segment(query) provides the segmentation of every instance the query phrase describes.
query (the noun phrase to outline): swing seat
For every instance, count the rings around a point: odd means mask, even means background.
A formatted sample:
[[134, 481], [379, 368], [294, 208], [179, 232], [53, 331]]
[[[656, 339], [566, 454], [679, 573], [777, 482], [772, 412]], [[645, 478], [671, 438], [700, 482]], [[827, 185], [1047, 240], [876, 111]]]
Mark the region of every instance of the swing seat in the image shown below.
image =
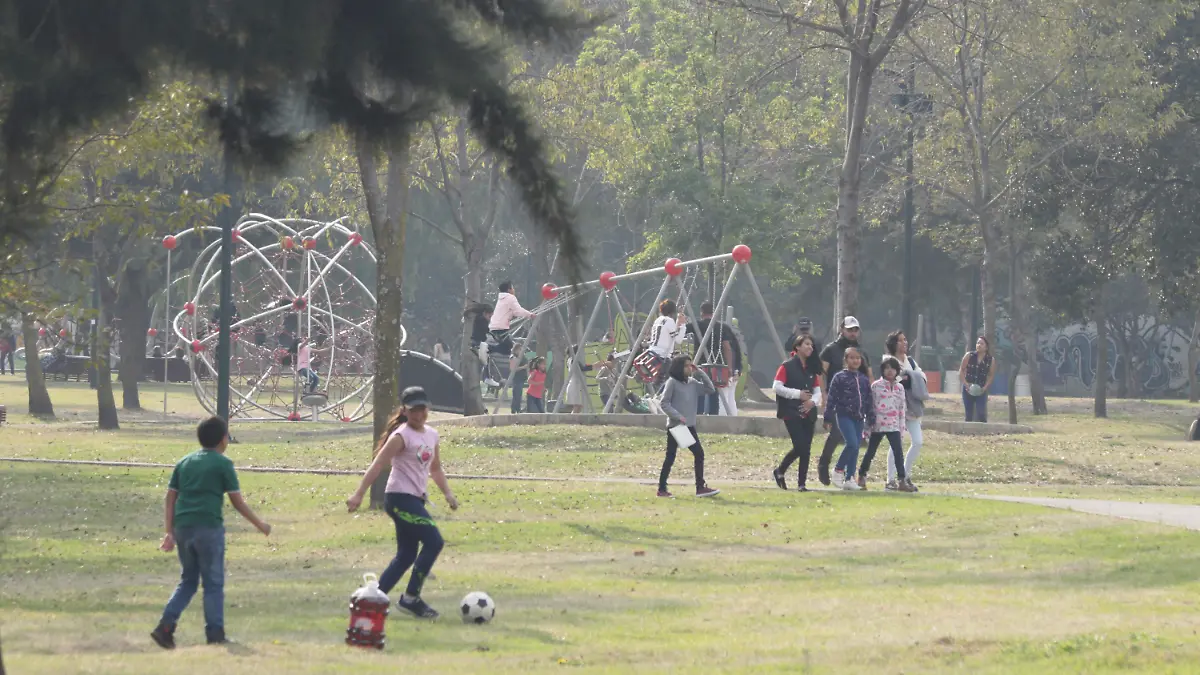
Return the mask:
[[711, 380], [716, 387], [722, 388], [728, 385], [732, 377], [732, 370], [729, 366], [722, 364], [702, 364], [700, 367]]
[[650, 384], [657, 381], [665, 365], [666, 360], [647, 350], [638, 356], [634, 361], [634, 366], [639, 378], [643, 383]]

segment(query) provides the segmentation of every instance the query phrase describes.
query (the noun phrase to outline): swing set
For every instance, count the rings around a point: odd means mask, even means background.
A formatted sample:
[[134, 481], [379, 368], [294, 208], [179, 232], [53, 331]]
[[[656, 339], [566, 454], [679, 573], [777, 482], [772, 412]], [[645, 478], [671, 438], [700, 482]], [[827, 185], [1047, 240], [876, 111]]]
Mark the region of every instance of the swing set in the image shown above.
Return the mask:
[[[612, 413], [618, 401], [625, 401], [629, 381], [633, 376], [655, 396], [660, 396], [667, 362], [641, 347], [659, 313], [658, 308], [673, 285], [678, 289], [677, 304], [686, 310], [691, 328], [699, 315], [695, 313], [691, 297], [702, 265], [732, 261], [733, 265], [714, 307], [713, 317], [700, 340], [693, 360], [720, 386], [729, 383], [733, 365], [725, 363], [719, 347], [726, 337], [718, 333], [713, 343], [714, 331], [723, 331], [729, 294], [739, 274], [746, 277], [781, 359], [785, 360], [787, 356], [750, 266], [752, 251], [747, 245], [737, 245], [728, 253], [684, 261], [677, 258], [668, 259], [662, 266], [619, 275], [609, 271], [602, 272], [597, 279], [569, 286], [543, 285], [541, 292], [543, 300], [533, 311], [535, 317], [519, 327], [528, 331], [523, 339], [514, 338], [520, 350], [535, 333], [543, 317], [552, 313], [568, 336], [571, 332], [561, 312], [561, 306], [593, 291], [600, 291], [577, 346], [567, 357], [568, 376], [560, 388], [553, 412], [561, 412], [567, 393], [574, 385], [586, 393], [586, 378], [580, 361], [587, 337], [591, 335], [604, 308], [608, 309], [610, 334], [615, 348], [619, 332], [628, 339], [627, 349], [616, 353], [619, 362], [610, 393], [601, 412]], [[654, 277], [663, 276], [663, 281], [639, 331], [633, 332], [630, 324], [637, 318], [634, 311], [627, 317], [624, 307], [636, 308], [636, 304], [625, 302], [619, 288], [620, 284], [644, 277]], [[509, 372], [500, 397], [512, 386], [513, 373]], [[586, 394], [582, 399], [586, 409], [591, 412], [592, 398]], [[708, 346], [717, 345], [717, 354], [708, 355]], [[499, 396], [493, 414], [499, 411]]]

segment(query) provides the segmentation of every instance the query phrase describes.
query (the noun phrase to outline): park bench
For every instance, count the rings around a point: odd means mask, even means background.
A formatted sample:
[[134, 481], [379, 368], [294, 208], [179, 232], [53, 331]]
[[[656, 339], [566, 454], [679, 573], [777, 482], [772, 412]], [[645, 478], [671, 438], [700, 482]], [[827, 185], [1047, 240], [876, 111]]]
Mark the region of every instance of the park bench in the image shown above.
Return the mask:
[[70, 381], [73, 377], [77, 382], [88, 376], [90, 357], [84, 356], [66, 356], [50, 363], [43, 370], [43, 378], [57, 381], [61, 375], [63, 381]]

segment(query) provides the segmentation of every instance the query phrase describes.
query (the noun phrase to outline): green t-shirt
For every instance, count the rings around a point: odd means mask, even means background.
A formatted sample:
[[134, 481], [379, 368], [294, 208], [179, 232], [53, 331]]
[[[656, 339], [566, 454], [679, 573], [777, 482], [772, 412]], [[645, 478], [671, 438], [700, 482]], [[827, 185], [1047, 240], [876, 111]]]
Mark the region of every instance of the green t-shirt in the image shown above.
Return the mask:
[[201, 449], [190, 454], [179, 461], [174, 468], [168, 488], [179, 492], [175, 507], [174, 527], [218, 527], [223, 525], [222, 504], [225, 493], [240, 491], [237, 475], [232, 461], [219, 452]]

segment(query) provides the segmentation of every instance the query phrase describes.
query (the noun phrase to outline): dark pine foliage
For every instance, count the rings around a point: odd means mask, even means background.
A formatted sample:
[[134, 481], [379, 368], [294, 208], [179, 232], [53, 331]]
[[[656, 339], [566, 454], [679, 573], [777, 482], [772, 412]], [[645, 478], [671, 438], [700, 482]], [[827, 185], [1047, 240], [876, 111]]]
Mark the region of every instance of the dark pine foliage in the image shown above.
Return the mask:
[[[564, 46], [576, 41], [594, 21], [554, 7], [548, 0], [227, 0], [0, 0], [0, 180], [3, 186], [0, 238], [39, 223], [38, 207], [69, 152], [69, 140], [92, 126], [128, 112], [164, 68], [231, 83], [228, 97], [213, 102], [208, 113], [227, 150], [243, 165], [279, 167], [308, 131], [335, 125], [377, 141], [411, 134], [415, 125], [435, 106], [465, 107], [471, 126], [486, 145], [502, 157], [531, 214], [561, 246], [561, 254], [578, 269], [582, 254], [569, 206], [526, 111], [504, 86], [503, 60], [494, 41], [472, 35], [503, 34], [541, 45]], [[466, 26], [486, 26], [468, 36]]]

